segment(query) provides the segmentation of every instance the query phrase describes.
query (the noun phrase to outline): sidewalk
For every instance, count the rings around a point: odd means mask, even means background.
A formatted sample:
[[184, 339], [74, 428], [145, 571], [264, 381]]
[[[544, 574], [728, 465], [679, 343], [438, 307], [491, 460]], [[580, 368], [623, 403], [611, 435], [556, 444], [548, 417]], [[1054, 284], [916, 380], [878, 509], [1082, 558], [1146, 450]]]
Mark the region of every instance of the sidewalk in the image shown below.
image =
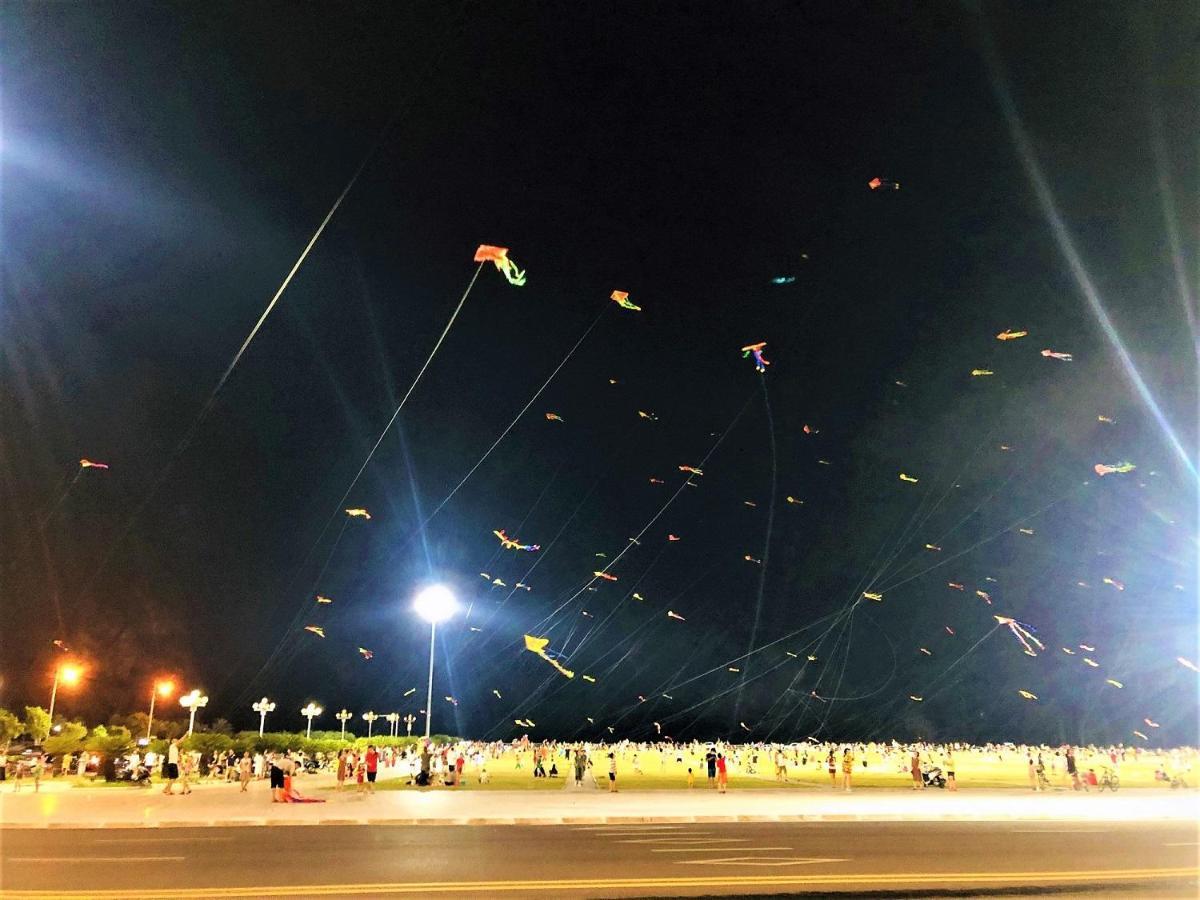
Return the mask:
[[813, 821], [1102, 821], [1197, 820], [1197, 792], [1144, 789], [1122, 791], [1118, 794], [1030, 793], [1018, 790], [924, 791], [868, 789], [853, 793], [757, 790], [720, 794], [708, 789], [636, 792], [518, 792], [457, 790], [389, 791], [368, 795], [320, 790], [312, 783], [302, 784], [305, 794], [328, 802], [308, 804], [272, 804], [267, 786], [259, 781], [244, 795], [233, 785], [210, 785], [187, 796], [164, 796], [159, 789], [106, 789], [0, 795], [0, 826], [28, 828], [94, 828], [351, 824], [532, 825], [651, 823]]

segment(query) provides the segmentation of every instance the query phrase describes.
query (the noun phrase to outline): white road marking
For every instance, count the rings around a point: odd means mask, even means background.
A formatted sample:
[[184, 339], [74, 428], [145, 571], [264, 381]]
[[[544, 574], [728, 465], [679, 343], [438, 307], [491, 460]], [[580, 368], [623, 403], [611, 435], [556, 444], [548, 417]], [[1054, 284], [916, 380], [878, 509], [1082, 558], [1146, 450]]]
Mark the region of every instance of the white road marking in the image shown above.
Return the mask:
[[106, 857], [8, 857], [7, 862], [14, 863], [76, 864], [136, 862], [175, 861], [183, 861], [185, 856], [128, 856]]
[[[708, 847], [692, 847], [690, 848], [664, 848], [652, 849], [651, 852], [658, 853], [689, 853], [708, 852], [716, 848]], [[755, 851], [789, 851], [795, 849], [791, 847], [756, 847]]]
[[617, 841], [617, 843], [632, 844], [664, 843], [687, 844], [740, 843], [749, 842], [750, 839], [718, 838], [699, 838], [693, 839], [686, 837], [664, 836], [660, 838], [648, 838]]
[[676, 824], [650, 824], [642, 825], [634, 823], [627, 824], [613, 824], [597, 826], [576, 826], [571, 830], [598, 832], [612, 830], [618, 828], [628, 828], [637, 829], [641, 831], [658, 831], [677, 830], [681, 828], [689, 827], [688, 823]]
[[1200, 842], [1192, 841], [1194, 842], [1180, 842], [1166, 843], [1162, 846], [1172, 847], [1189, 846], [1196, 846], [1200, 845]]
[[212, 842], [231, 842], [236, 839], [231, 836], [191, 836], [183, 838], [167, 833], [161, 833], [152, 837], [147, 836], [109, 838], [95, 838], [89, 843], [102, 844], [141, 843], [155, 843], [162, 844], [176, 841], [189, 843], [201, 841]]
[[1106, 833], [1112, 830], [1105, 828], [1094, 828], [1076, 829], [1046, 828], [1024, 829], [1010, 829], [1010, 833], [1021, 834], [1091, 834]]
[[850, 860], [843, 858], [797, 858], [775, 857], [757, 857], [744, 856], [740, 857], [730, 857], [708, 860], [685, 860], [677, 861], [676, 865], [731, 865], [777, 867], [792, 865], [804, 865], [845, 862]]

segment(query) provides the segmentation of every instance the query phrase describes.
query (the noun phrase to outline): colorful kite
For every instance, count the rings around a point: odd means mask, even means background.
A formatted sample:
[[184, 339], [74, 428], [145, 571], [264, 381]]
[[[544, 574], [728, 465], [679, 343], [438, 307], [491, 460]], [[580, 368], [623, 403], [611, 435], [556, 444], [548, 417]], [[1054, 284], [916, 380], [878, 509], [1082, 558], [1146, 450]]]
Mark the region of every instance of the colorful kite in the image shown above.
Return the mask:
[[948, 582], [948, 587], [960, 591], [965, 591], [964, 584], [952, 582]]
[[925, 549], [934, 552], [941, 552], [942, 549], [940, 545], [925, 543]]
[[518, 286], [523, 286], [527, 280], [525, 271], [518, 269], [514, 262], [508, 257], [508, 249], [489, 245], [479, 245], [473, 260], [481, 263], [491, 261], [511, 285]]
[[661, 485], [666, 483], [663, 479], [652, 477], [649, 479], [649, 483]]
[[747, 500], [743, 500], [743, 505], [744, 505], [750, 508], [757, 508], [757, 504], [755, 502]]
[[763, 355], [763, 349], [766, 345], [765, 341], [741, 347], [741, 352], [744, 359], [753, 356], [756, 370], [760, 373], [765, 373], [766, 369], [770, 364]]
[[902, 472], [898, 475], [900, 480], [908, 483], [918, 483], [919, 479], [908, 475]]
[[548, 412], [544, 414], [547, 421], [556, 421], [562, 423], [565, 421], [559, 414], [552, 412]]
[[923, 702], [923, 697], [921, 696], [913, 695], [909, 695], [909, 700], [916, 702]]
[[869, 188], [873, 191], [883, 188], [889, 188], [896, 190], [900, 190], [900, 183], [878, 177], [875, 177], [868, 182]]
[[973, 369], [970, 374], [974, 377], [991, 376], [995, 374], [994, 371], [985, 369]]
[[1133, 734], [1143, 740], [1147, 740], [1148, 742], [1148, 737], [1143, 733], [1134, 729]]
[[641, 311], [641, 307], [635, 304], [630, 301], [628, 292], [616, 290], [615, 289], [609, 297], [619, 305], [623, 309], [634, 311]]
[[1031, 536], [1035, 534], [1034, 529], [1022, 527], [1017, 529], [1019, 533]]
[[374, 655], [373, 651], [362, 647], [358, 647], [358, 652], [364, 659], [368, 661], [372, 659]]
[[1107, 584], [1122, 592], [1125, 590], [1125, 584], [1117, 579], [1105, 576], [1102, 580], [1104, 584]]
[[1011, 617], [994, 616], [999, 625], [1005, 625], [1024, 648], [1024, 653], [1029, 656], [1036, 657], [1036, 653], [1031, 645], [1036, 645], [1039, 650], [1045, 650], [1045, 645], [1033, 634], [1036, 630], [1031, 626], [1020, 622]]
[[528, 592], [532, 590], [531, 585], [522, 582], [518, 582], [514, 585], [514, 589], [522, 589]]
[[326, 637], [325, 631], [323, 627], [314, 625], [304, 626], [304, 630], [308, 631], [322, 638]]
[[1099, 664], [1093, 660], [1089, 658], [1084, 658], [1082, 661], [1090, 667], [1094, 668], [1099, 667]]
[[1146, 725], [1152, 728], [1157, 728], [1161, 726], [1157, 723], [1148, 718], [1144, 718], [1143, 720]]
[[1102, 415], [1098, 415], [1097, 418], [1098, 422], [1103, 423], [1110, 424], [1115, 424], [1114, 420], [1107, 416]]
[[497, 689], [493, 689], [492, 693], [498, 698], [496, 699], [502, 699], [502, 697], [501, 692]]
[[692, 475], [701, 476], [704, 474], [702, 470], [696, 467], [684, 465], [678, 466], [679, 471], [688, 473]]
[[93, 468], [105, 470], [110, 468], [108, 464], [92, 461], [83, 457], [79, 462], [80, 468]]
[[1122, 461], [1112, 465], [1096, 464], [1093, 468], [1097, 475], [1101, 477], [1105, 475], [1118, 473], [1123, 474], [1133, 471], [1137, 467], [1129, 461]]
[[920, 647], [918, 651], [927, 656], [931, 656], [933, 655], [931, 651], [924, 647]]
[[368, 511], [364, 508], [351, 508], [344, 510], [349, 517], [357, 517], [369, 520], [372, 518]]
[[1123, 683], [1111, 678], [1107, 678], [1105, 682], [1117, 688], [1123, 688]]
[[976, 595], [983, 600], [989, 605], [993, 604], [989, 593], [981, 590], [976, 590]]
[[668, 542], [678, 542], [682, 538], [674, 534], [668, 534]]
[[574, 678], [574, 673], [564, 667], [547, 653], [546, 649], [549, 643], [549, 638], [542, 638], [536, 637], [526, 634], [524, 638], [525, 649], [540, 657], [549, 663], [557, 670], [566, 677], [570, 679]]
[[532, 544], [527, 545], [519, 543], [517, 540], [508, 537], [504, 529], [493, 530], [493, 534], [500, 540], [503, 549], [512, 549], [520, 551], [534, 552], [540, 550], [540, 545]]
[[883, 598], [883, 593], [865, 592], [861, 595], [864, 599], [868, 599], [877, 602], [882, 602]]
[[806, 423], [802, 428], [803, 433], [810, 435], [820, 434], [820, 429], [813, 428]]
[[415, 687], [409, 689], [403, 693], [402, 697], [406, 697], [410, 696], [415, 693], [417, 689]]
[[686, 621], [685, 617], [678, 614], [671, 610], [668, 610], [667, 613], [668, 618], [670, 618], [681, 621]]
[[1024, 337], [1028, 335], [1028, 331], [1016, 331], [1006, 330], [996, 335], [996, 338], [1001, 341], [1006, 341]]
[[1191, 670], [1200, 673], [1200, 668], [1194, 662], [1182, 657], [1177, 657], [1176, 660], [1178, 663]]
[[1041, 355], [1044, 357], [1057, 359], [1063, 361], [1073, 361], [1073, 357], [1071, 353], [1054, 351], [1049, 349], [1045, 349], [1041, 351]]
[[762, 563], [761, 559], [756, 558], [749, 555], [744, 555], [744, 560], [753, 563], [757, 565], [761, 565]]
[[1088, 652], [1094, 652], [1096, 648], [1093, 646], [1084, 644], [1080, 644], [1079, 647], [1081, 649]]
[[1038, 700], [1038, 697], [1034, 694], [1026, 690], [1017, 690], [1018, 694], [1024, 698], [1028, 700]]
[[1069, 655], [1075, 655], [1075, 650], [1065, 647], [1061, 648], [1063, 652]]
[[803, 505], [804, 501], [796, 498], [788, 494], [785, 498], [787, 503], [795, 505]]
[[798, 654], [795, 653], [791, 651], [785, 651], [785, 654], [790, 657], [794, 658], [798, 658]]
[[330, 598], [322, 595], [316, 595], [316, 602], [319, 604], [330, 604], [334, 601]]
[[740, 673], [741, 669], [737, 667], [727, 667], [727, 671], [734, 673]]
[[954, 636], [956, 632], [949, 626], [944, 626], [944, 629], [947, 634]]
[[614, 582], [618, 581], [618, 577], [602, 571], [594, 571], [593, 573], [594, 577], [603, 579], [607, 581]]
[[658, 421], [658, 416], [654, 413], [641, 410], [638, 410], [637, 413], [640, 418], [647, 420], [654, 421]]
[[587, 674], [581, 675], [582, 680], [586, 681], [590, 683], [595, 683], [596, 681], [595, 677]]
[[750, 727], [748, 726], [743, 722], [739, 722], [740, 727], [747, 732], [751, 731]]
[[645, 598], [639, 593], [635, 592], [632, 595], [632, 599], [640, 601], [644, 601]]
[[784, 285], [794, 283], [796, 279], [795, 276], [775, 276], [771, 278], [770, 283], [774, 285]]

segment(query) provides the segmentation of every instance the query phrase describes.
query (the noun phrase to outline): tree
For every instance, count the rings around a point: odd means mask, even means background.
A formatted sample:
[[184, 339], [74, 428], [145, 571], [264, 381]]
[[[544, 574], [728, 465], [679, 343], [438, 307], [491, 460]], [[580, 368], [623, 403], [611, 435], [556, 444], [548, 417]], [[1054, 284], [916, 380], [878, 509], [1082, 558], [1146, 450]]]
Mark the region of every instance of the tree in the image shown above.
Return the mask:
[[129, 729], [121, 725], [110, 730], [101, 725], [97, 725], [85, 739], [84, 746], [88, 751], [100, 754], [102, 758], [100, 769], [105, 780], [110, 782], [115, 780], [114, 756], [128, 748], [134, 742]]
[[82, 748], [87, 732], [86, 726], [78, 722], [63, 722], [58, 733], [50, 735], [43, 743], [43, 748], [49, 755], [59, 756], [76, 752]]
[[9, 710], [0, 708], [0, 747], [3, 751], [2, 755], [6, 755], [11, 741], [23, 733], [24, 727], [20, 719]]
[[231, 723], [226, 718], [216, 718], [207, 730], [213, 733], [229, 736], [233, 736], [233, 731]]
[[46, 710], [39, 706], [26, 706], [25, 710], [24, 731], [29, 734], [34, 743], [41, 744], [46, 738], [50, 732], [51, 722], [49, 714]]

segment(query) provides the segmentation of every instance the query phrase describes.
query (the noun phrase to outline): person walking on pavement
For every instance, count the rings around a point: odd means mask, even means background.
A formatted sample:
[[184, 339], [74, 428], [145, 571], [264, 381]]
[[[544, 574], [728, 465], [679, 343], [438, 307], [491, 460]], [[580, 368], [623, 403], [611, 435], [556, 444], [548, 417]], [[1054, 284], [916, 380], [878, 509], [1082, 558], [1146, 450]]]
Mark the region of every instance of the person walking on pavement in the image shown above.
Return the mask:
[[615, 755], [612, 751], [608, 754], [609, 764], [608, 774], [609, 778], [609, 792], [612, 793], [618, 792], [616, 780], [617, 778], [617, 765]]
[[238, 770], [240, 785], [240, 792], [247, 792], [252, 777], [253, 765], [253, 761], [249, 751], [245, 751], [242, 757], [238, 762]]
[[174, 794], [173, 787], [175, 783], [179, 778], [179, 755], [178, 738], [173, 738], [168, 746], [164, 768], [164, 776], [167, 782], [163, 792], [165, 794], [170, 795]]

